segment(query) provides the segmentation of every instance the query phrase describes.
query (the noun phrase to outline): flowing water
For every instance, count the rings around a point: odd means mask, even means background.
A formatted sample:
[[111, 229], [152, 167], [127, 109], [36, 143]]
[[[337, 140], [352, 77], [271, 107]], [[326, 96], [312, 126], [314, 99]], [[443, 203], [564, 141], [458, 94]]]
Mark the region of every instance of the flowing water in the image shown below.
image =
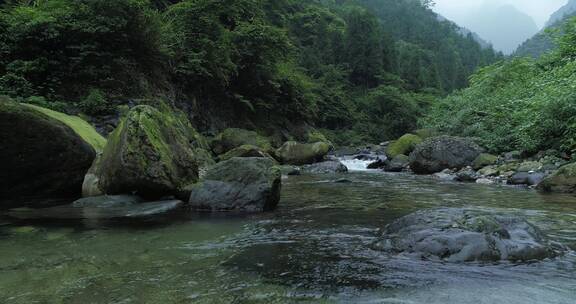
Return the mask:
[[252, 215], [194, 215], [161, 221], [138, 223], [84, 222], [35, 223], [12, 222], [0, 217], [0, 303], [323, 303], [446, 303], [567, 304], [576, 303], [576, 256], [570, 253], [560, 258], [529, 264], [453, 264], [402, 259], [370, 249], [379, 228], [399, 217], [419, 209], [443, 206], [475, 208], [524, 215], [554, 239], [576, 250], [576, 197], [555, 195], [543, 196], [531, 190], [506, 187], [441, 182], [428, 177], [372, 172], [352, 172], [344, 176], [300, 176], [284, 179], [281, 205], [276, 212]]

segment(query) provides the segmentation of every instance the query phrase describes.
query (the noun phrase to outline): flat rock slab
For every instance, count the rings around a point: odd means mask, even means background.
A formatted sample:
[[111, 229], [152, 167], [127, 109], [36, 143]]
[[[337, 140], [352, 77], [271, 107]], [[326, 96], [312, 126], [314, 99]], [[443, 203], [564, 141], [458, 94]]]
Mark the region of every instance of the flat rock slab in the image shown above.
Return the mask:
[[490, 214], [472, 210], [449, 208], [440, 208], [419, 211], [401, 218], [385, 227], [380, 238], [375, 244], [375, 248], [392, 253], [419, 259], [452, 262], [469, 262], [473, 261], [490, 262], [506, 261], [523, 262], [541, 260], [554, 257], [566, 250], [562, 245], [548, 241], [538, 229], [521, 217], [515, 216]]
[[67, 219], [71, 220], [76, 219], [131, 219], [146, 218], [164, 215], [177, 211], [185, 206], [184, 202], [177, 200], [169, 200], [165, 201], [161, 201], [141, 203], [135, 203], [121, 202], [116, 205], [109, 203], [98, 205], [88, 205], [84, 206], [76, 204], [39, 209], [22, 208], [9, 210], [8, 215], [11, 217], [23, 220], [48, 219]]

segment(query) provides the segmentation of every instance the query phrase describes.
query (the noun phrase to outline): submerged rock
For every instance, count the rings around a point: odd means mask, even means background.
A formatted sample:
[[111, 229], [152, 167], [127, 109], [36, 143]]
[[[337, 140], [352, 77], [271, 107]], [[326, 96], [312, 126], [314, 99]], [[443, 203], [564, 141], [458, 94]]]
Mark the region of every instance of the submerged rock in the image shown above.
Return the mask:
[[487, 214], [476, 211], [452, 208], [441, 208], [429, 210], [422, 210], [401, 218], [397, 220], [383, 229], [382, 235], [375, 245], [379, 249], [420, 259], [439, 260], [450, 262], [462, 262], [481, 261], [485, 262], [508, 261], [519, 261], [524, 262], [555, 257], [565, 250], [561, 245], [549, 242], [540, 231], [521, 217]]
[[479, 174], [470, 167], [466, 167], [456, 173], [456, 177], [455, 180], [462, 182], [475, 182], [480, 178]]
[[572, 163], [562, 167], [556, 172], [546, 178], [538, 185], [538, 189], [543, 192], [573, 193], [576, 193], [576, 163]]
[[132, 201], [124, 201], [116, 197], [102, 197], [92, 202], [79, 202], [69, 205], [38, 209], [23, 208], [13, 209], [7, 214], [11, 217], [23, 220], [70, 220], [93, 219], [99, 220], [116, 219], [140, 219], [147, 218], [175, 213], [179, 213], [185, 206], [184, 202], [177, 200], [172, 200], [149, 202], [144, 203]]
[[201, 148], [195, 148], [193, 143], [197, 140], [193, 135], [195, 131], [186, 118], [181, 117], [167, 109], [162, 111], [149, 106], [137, 106], [130, 110], [126, 117], [112, 134], [100, 160], [95, 163], [91, 171], [98, 179], [98, 186], [102, 193], [109, 194], [135, 193], [141, 196], [156, 199], [163, 196], [176, 194], [185, 186], [198, 181], [200, 168], [207, 165], [208, 158], [202, 153], [198, 153]]
[[305, 144], [299, 143], [292, 141], [290, 141], [285, 143], [277, 150], [275, 154], [278, 159], [282, 164], [297, 165], [303, 165], [315, 163], [323, 160], [330, 150], [330, 145], [323, 142], [319, 142], [311, 144]]
[[418, 174], [432, 174], [447, 169], [456, 169], [458, 170], [467, 166], [471, 166], [473, 161], [482, 153], [482, 148], [469, 139], [465, 138], [444, 136], [429, 138], [419, 145], [416, 148], [410, 155], [410, 166], [413, 171]]
[[2, 168], [0, 172], [0, 200], [7, 199], [15, 199], [21, 197], [59, 197], [76, 196], [80, 194], [84, 176], [98, 153], [107, 141], [98, 134], [90, 124], [78, 117], [68, 115], [32, 105], [19, 104], [10, 100], [1, 99], [0, 104], [0, 158], [2, 162]]
[[315, 174], [327, 174], [340, 173], [344, 173], [348, 172], [348, 168], [343, 164], [339, 161], [327, 161], [309, 165], [304, 166], [300, 169], [302, 173]]
[[273, 210], [277, 205], [280, 199], [281, 181], [281, 175], [280, 170], [273, 161], [267, 158], [232, 158], [232, 159], [219, 163], [210, 169], [201, 181], [190, 188], [191, 194], [189, 201], [193, 209], [204, 211], [239, 211], [252, 212]]

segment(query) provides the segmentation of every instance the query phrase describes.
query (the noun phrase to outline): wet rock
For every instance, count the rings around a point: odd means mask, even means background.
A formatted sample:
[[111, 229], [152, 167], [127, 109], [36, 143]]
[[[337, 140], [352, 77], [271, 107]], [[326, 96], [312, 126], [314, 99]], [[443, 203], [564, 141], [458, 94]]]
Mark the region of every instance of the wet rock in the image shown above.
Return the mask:
[[441, 172], [433, 174], [434, 177], [441, 180], [448, 181], [452, 181], [456, 180], [456, 177], [455, 172], [449, 169], [446, 169]]
[[284, 143], [284, 145], [276, 151], [275, 155], [282, 164], [297, 165], [301, 165], [312, 164], [323, 160], [330, 150], [330, 145], [323, 142], [319, 142], [311, 144], [305, 144], [299, 143], [292, 141]]
[[479, 170], [478, 173], [482, 176], [488, 177], [497, 176], [499, 173], [498, 169], [494, 166], [488, 166]]
[[545, 174], [541, 173], [531, 172], [517, 172], [508, 179], [508, 184], [511, 185], [525, 185], [532, 186], [537, 185], [545, 178]]
[[[90, 167], [97, 154], [106, 143], [105, 139], [97, 133], [95, 129], [85, 121], [78, 117], [69, 115], [36, 106], [17, 103], [0, 96], [0, 159], [2, 163], [0, 173], [0, 200], [16, 200], [23, 197], [53, 198], [60, 197], [72, 197], [80, 195], [84, 176]], [[0, 209], [22, 206], [17, 204], [8, 204], [0, 203]]]
[[344, 173], [348, 172], [348, 168], [343, 164], [339, 161], [327, 161], [323, 162], [317, 163], [310, 165], [302, 166], [301, 171], [302, 173], [313, 174], [325, 174]]
[[43, 219], [48, 220], [70, 220], [93, 219], [99, 220], [116, 219], [140, 219], [147, 218], [175, 213], [179, 213], [185, 206], [184, 202], [177, 200], [158, 201], [142, 203], [123, 201], [113, 202], [115, 201], [105, 201], [103, 198], [102, 201], [87, 201], [80, 203], [55, 207], [38, 209], [22, 208], [9, 210], [8, 216], [23, 220], [39, 220]]
[[447, 169], [460, 169], [472, 165], [472, 163], [481, 153], [482, 149], [470, 139], [464, 138], [445, 136], [430, 138], [421, 143], [410, 155], [410, 167], [416, 174], [432, 174]]
[[277, 205], [280, 199], [281, 181], [281, 174], [280, 170], [273, 161], [267, 158], [234, 158], [217, 164], [209, 170], [204, 178], [198, 183], [190, 187], [191, 195], [189, 201], [191, 208], [202, 211], [239, 211], [252, 212], [273, 210]]
[[467, 167], [457, 172], [455, 180], [462, 182], [476, 182], [476, 180], [480, 177], [476, 171], [474, 171], [471, 167]]
[[400, 154], [402, 155], [398, 155], [395, 157], [385, 165], [384, 170], [387, 172], [401, 172], [407, 168], [410, 162], [410, 158], [408, 156], [404, 155]]
[[504, 261], [525, 262], [545, 259], [557, 256], [565, 250], [561, 245], [549, 242], [539, 230], [524, 219], [516, 216], [488, 214], [477, 211], [452, 208], [440, 208], [429, 210], [423, 210], [401, 218], [384, 228], [381, 236], [376, 244], [376, 248], [392, 253], [399, 254], [418, 259], [435, 260], [450, 262], [469, 262], [474, 261], [491, 262]]
[[389, 162], [390, 162], [388, 159], [384, 158], [379, 158], [379, 159], [369, 164], [368, 163], [367, 169], [384, 169]]
[[576, 163], [572, 163], [562, 167], [556, 172], [544, 179], [538, 186], [538, 190], [545, 192], [572, 193], [576, 193]]
[[478, 184], [487, 185], [491, 185], [496, 184], [496, 181], [492, 179], [486, 178], [480, 178], [476, 180], [477, 185]]
[[280, 170], [282, 175], [293, 176], [301, 175], [301, 168], [297, 166], [284, 165], [282, 166], [278, 166], [278, 167]]

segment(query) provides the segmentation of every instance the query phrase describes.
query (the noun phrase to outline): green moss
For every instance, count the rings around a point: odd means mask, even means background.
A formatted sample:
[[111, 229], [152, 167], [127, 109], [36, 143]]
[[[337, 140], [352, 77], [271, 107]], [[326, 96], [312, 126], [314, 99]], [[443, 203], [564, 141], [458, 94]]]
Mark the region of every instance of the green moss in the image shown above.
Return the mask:
[[77, 116], [72, 116], [37, 106], [28, 104], [21, 104], [24, 106], [44, 114], [63, 123], [69, 127], [73, 130], [85, 141], [93, 147], [97, 152], [101, 152], [104, 148], [106, 144], [106, 139], [96, 132], [96, 131], [89, 123]]
[[386, 153], [388, 157], [393, 158], [396, 156], [404, 154], [404, 155], [408, 155], [414, 150], [416, 146], [422, 142], [422, 140], [419, 136], [412, 134], [406, 134], [390, 144], [386, 149]]
[[312, 144], [303, 144], [291, 141], [285, 143], [282, 147], [277, 150], [275, 154], [283, 164], [297, 165], [301, 165], [310, 164], [321, 160], [330, 151], [331, 147], [329, 144], [323, 142], [319, 142]]
[[315, 129], [311, 129], [313, 130], [308, 131], [307, 136], [307, 143], [311, 143], [322, 142], [329, 144], [331, 146], [333, 146], [333, 143], [329, 140], [327, 138], [323, 133]]
[[214, 138], [211, 143], [212, 150], [217, 154], [223, 154], [235, 148], [239, 147], [243, 145], [252, 145], [258, 147], [265, 152], [270, 153], [274, 150], [268, 138], [264, 137], [253, 131], [235, 128], [230, 128], [225, 130]]
[[576, 163], [572, 163], [562, 167], [555, 173], [545, 179], [537, 186], [540, 191], [548, 192], [571, 193], [576, 193]]
[[481, 153], [474, 161], [473, 163], [473, 167], [476, 171], [484, 167], [488, 166], [493, 165], [498, 161], [498, 157], [494, 155], [485, 153]]
[[273, 159], [269, 154], [261, 150], [259, 147], [251, 145], [243, 145], [231, 150], [224, 154], [219, 156], [219, 161], [225, 161], [235, 157], [264, 157], [268, 158]]

